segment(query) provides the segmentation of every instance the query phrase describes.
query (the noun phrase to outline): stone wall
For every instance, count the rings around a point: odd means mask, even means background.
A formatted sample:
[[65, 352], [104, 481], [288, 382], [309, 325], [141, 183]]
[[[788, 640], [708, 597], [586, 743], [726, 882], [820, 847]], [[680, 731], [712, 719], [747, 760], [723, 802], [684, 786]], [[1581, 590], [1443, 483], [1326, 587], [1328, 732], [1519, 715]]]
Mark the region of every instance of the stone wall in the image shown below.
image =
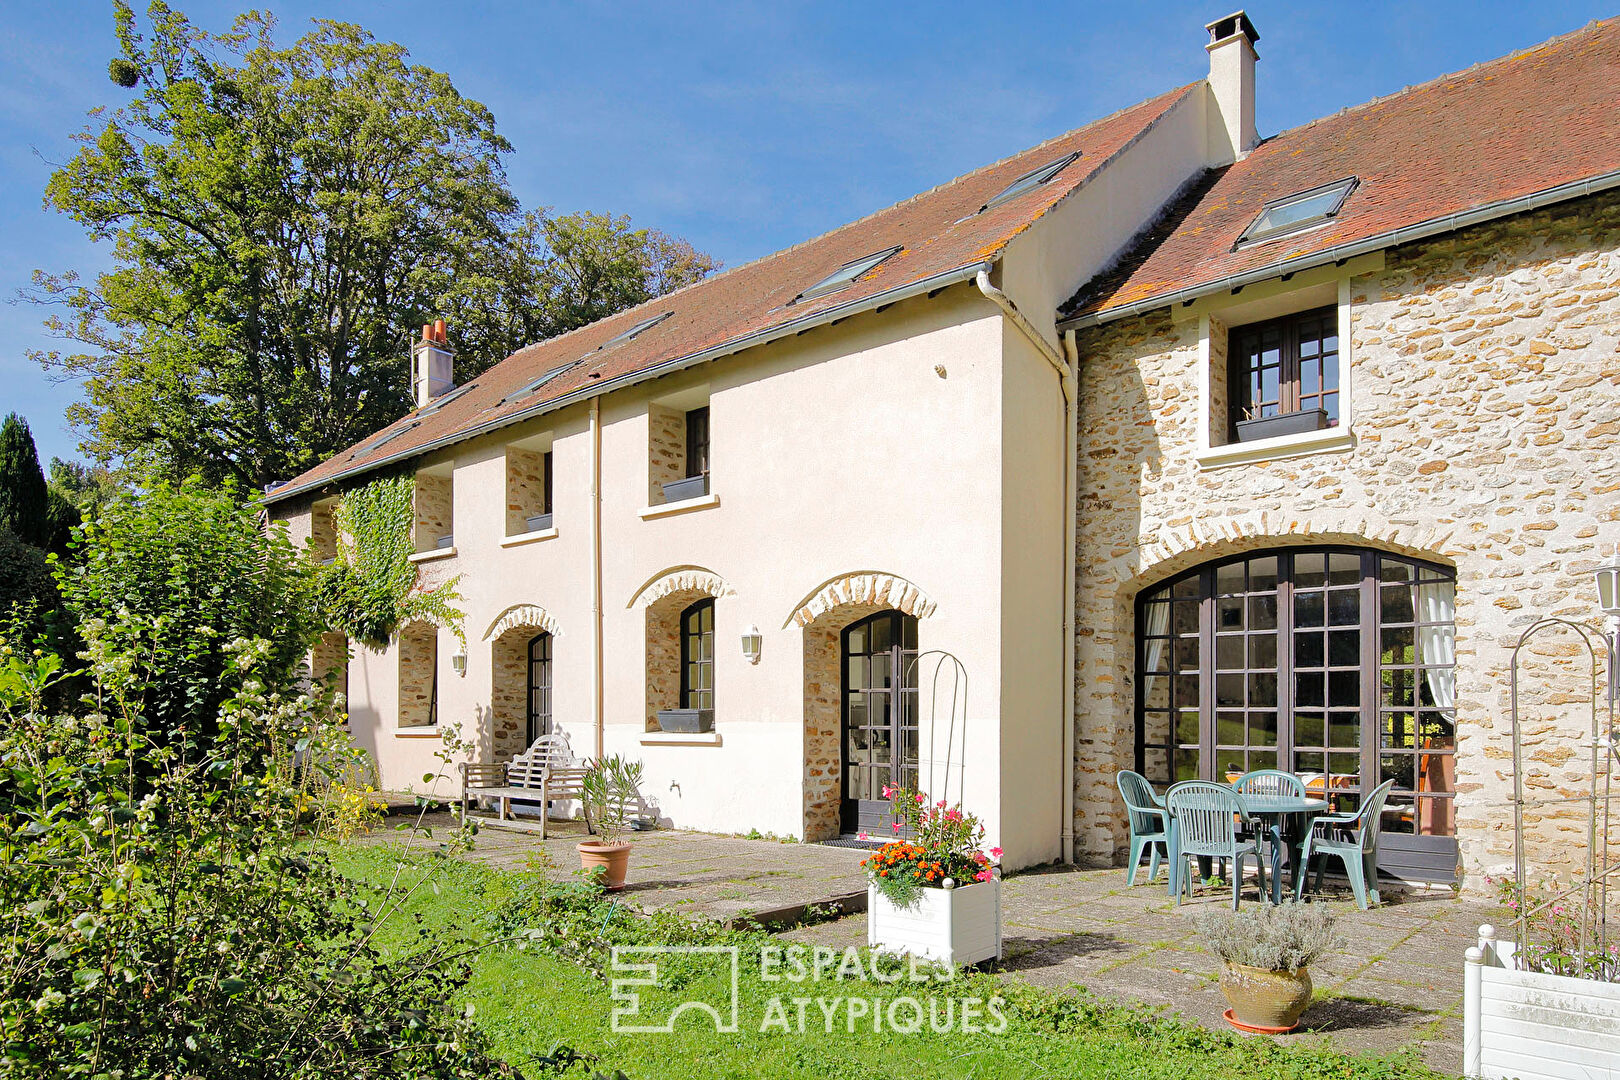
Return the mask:
[[525, 450], [509, 446], [506, 450], [506, 536], [516, 536], [528, 531], [526, 518], [544, 513], [546, 498], [544, 487], [544, 456], [542, 452]]
[[312, 557], [319, 561], [324, 561], [334, 558], [337, 552], [337, 541], [334, 517], [335, 500], [323, 500], [313, 504], [310, 512], [309, 525], [309, 548]]
[[526, 749], [528, 708], [528, 645], [538, 631], [529, 627], [519, 627], [506, 632], [491, 643], [492, 685], [488, 738], [494, 761], [507, 761]]
[[[1134, 761], [1133, 600], [1142, 589], [1184, 569], [1226, 554], [1291, 543], [1343, 542], [1417, 555], [1454, 567], [1457, 573], [1458, 833], [1469, 885], [1512, 861], [1512, 828], [1508, 661], [1516, 638], [1541, 615], [1560, 615], [1595, 626], [1597, 615], [1591, 568], [1620, 543], [1620, 198], [1608, 194], [1387, 253], [1384, 269], [1351, 279], [1354, 446], [1350, 450], [1206, 470], [1194, 459], [1199, 416], [1199, 322], [1160, 311], [1081, 333], [1079, 488], [1076, 839], [1081, 855], [1117, 859], [1126, 836], [1112, 775]], [[1527, 792], [1571, 797], [1584, 793], [1590, 762], [1578, 750], [1590, 718], [1585, 653], [1573, 637], [1547, 639], [1529, 652], [1522, 683], [1527, 730]], [[1544, 872], [1573, 870], [1584, 848], [1584, 810], [1568, 807], [1532, 813], [1529, 859]]]
[[398, 726], [403, 728], [426, 726], [435, 722], [432, 712], [432, 696], [437, 660], [437, 627], [421, 621], [410, 624], [401, 630], [398, 639], [399, 691]]
[[[649, 731], [659, 730], [656, 712], [680, 708], [681, 665], [680, 616], [687, 607], [712, 593], [704, 590], [683, 588], [664, 593], [646, 606], [646, 626], [645, 671], [646, 705], [645, 729]], [[716, 687], [716, 698], [723, 692], [723, 688]]]
[[[841, 638], [843, 629], [863, 618], [890, 607], [890, 603], [841, 603], [812, 615], [808, 605], [793, 616], [803, 624], [805, 778], [804, 785], [805, 840], [813, 842], [837, 837], [842, 832], [842, 703]], [[913, 601], [922, 594], [912, 586], [906, 596]], [[897, 599], [903, 590], [896, 586], [892, 593]]]
[[413, 497], [414, 545], [419, 552], [436, 549], [440, 537], [453, 534], [452, 481], [451, 477], [420, 473], [415, 478]]
[[657, 404], [649, 404], [648, 409], [649, 469], [648, 505], [657, 505], [663, 502], [662, 484], [686, 477], [685, 413]]

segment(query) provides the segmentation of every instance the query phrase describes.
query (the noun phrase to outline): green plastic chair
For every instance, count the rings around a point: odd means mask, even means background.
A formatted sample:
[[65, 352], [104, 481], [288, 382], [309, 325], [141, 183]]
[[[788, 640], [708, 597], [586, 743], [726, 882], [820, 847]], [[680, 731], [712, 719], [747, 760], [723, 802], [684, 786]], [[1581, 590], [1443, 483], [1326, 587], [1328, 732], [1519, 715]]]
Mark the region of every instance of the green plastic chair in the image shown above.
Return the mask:
[[1130, 832], [1130, 852], [1127, 870], [1127, 886], [1134, 885], [1134, 878], [1144, 849], [1150, 849], [1149, 884], [1156, 880], [1162, 852], [1167, 851], [1168, 833], [1166, 811], [1159, 803], [1150, 783], [1141, 775], [1133, 771], [1121, 770], [1116, 777], [1117, 784], [1127, 807]]
[[1166, 794], [1165, 805], [1171, 820], [1170, 867], [1173, 888], [1179, 905], [1190, 891], [1189, 857], [1203, 856], [1230, 861], [1233, 867], [1232, 880], [1233, 910], [1239, 909], [1244, 857], [1252, 855], [1256, 864], [1262, 899], [1266, 894], [1265, 866], [1256, 840], [1240, 838], [1239, 827], [1252, 824], [1238, 793], [1226, 785], [1204, 781], [1186, 781], [1172, 786]]
[[1304, 844], [1301, 861], [1301, 871], [1296, 882], [1296, 900], [1302, 896], [1312, 857], [1318, 858], [1314, 892], [1321, 891], [1327, 857], [1337, 857], [1343, 862], [1359, 908], [1365, 911], [1369, 905], [1369, 885], [1373, 901], [1380, 902], [1375, 886], [1377, 882], [1377, 848], [1383, 808], [1394, 781], [1389, 779], [1375, 789], [1356, 812], [1320, 815], [1313, 820], [1311, 831]]
[[1272, 769], [1261, 769], [1244, 774], [1232, 786], [1240, 795], [1269, 795], [1307, 798], [1306, 784], [1299, 777], [1284, 771]]

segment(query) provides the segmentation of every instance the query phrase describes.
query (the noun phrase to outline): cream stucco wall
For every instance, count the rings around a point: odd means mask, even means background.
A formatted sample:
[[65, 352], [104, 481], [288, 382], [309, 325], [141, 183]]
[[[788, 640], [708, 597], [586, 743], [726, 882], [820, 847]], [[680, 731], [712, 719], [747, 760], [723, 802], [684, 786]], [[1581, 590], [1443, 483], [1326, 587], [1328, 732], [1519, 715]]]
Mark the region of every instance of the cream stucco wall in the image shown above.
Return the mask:
[[[644, 794], [675, 827], [801, 835], [805, 831], [805, 633], [792, 616], [823, 584], [846, 575], [877, 571], [909, 582], [926, 595], [919, 647], [948, 650], [962, 659], [969, 674], [967, 742], [953, 756], [965, 769], [965, 797], [1016, 867], [1057, 855], [1061, 592], [1061, 399], [1051, 370], [970, 284], [616, 393], [601, 402], [604, 748], [645, 762]], [[585, 405], [469, 442], [422, 465], [453, 461], [456, 555], [419, 564], [429, 581], [459, 575], [470, 652], [465, 676], [450, 671], [453, 636], [440, 634], [440, 715], [488, 751], [492, 650], [484, 631], [514, 604], [536, 605], [554, 621], [554, 718], [582, 757], [596, 753], [592, 692], [591, 433]], [[716, 745], [673, 745], [646, 734], [645, 589], [663, 576], [694, 568], [716, 581]], [[357, 648], [350, 680], [353, 726], [391, 788], [420, 787], [438, 742], [395, 730], [397, 647], [379, 655]], [[649, 511], [649, 410], [706, 404], [711, 408], [711, 499], [683, 512]], [[506, 537], [505, 446], [548, 433], [554, 457], [554, 537], [515, 543]], [[764, 635], [758, 664], [745, 662], [739, 637], [752, 624]], [[871, 607], [836, 612], [817, 626], [843, 626]], [[296, 531], [307, 527], [307, 507], [289, 506]], [[931, 713], [926, 672], [921, 715]], [[1006, 596], [1031, 610], [1005, 611]]]

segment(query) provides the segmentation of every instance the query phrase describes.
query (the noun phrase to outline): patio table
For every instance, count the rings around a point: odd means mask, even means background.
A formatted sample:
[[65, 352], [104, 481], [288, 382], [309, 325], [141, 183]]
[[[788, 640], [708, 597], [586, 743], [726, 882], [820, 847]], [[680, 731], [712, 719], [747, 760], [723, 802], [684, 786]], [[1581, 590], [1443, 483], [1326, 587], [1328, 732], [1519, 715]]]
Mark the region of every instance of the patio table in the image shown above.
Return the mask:
[[1286, 795], [1239, 795], [1245, 809], [1252, 817], [1261, 819], [1271, 836], [1271, 887], [1273, 904], [1280, 903], [1282, 898], [1282, 848], [1286, 844], [1290, 853], [1290, 864], [1295, 875], [1303, 869], [1298, 865], [1300, 846], [1305, 830], [1297, 827], [1303, 821], [1308, 829], [1310, 818], [1329, 809], [1327, 799]]

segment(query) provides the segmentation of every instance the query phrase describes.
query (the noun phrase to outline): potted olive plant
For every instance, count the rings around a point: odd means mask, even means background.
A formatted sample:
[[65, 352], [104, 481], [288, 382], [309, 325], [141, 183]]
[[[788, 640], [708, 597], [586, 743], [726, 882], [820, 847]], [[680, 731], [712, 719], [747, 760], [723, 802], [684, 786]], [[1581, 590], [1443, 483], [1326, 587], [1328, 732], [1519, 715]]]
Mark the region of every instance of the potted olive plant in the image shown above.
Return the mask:
[[1241, 1030], [1275, 1034], [1293, 1030], [1313, 996], [1309, 965], [1326, 953], [1342, 945], [1330, 910], [1322, 905], [1290, 902], [1237, 912], [1217, 911], [1200, 916], [1196, 924], [1207, 948], [1225, 962], [1219, 985], [1230, 1006], [1224, 1018]]
[[596, 835], [576, 846], [584, 870], [598, 873], [598, 879], [608, 891], [618, 890], [624, 885], [631, 843], [623, 837], [629, 827], [630, 809], [636, 804], [643, 773], [642, 763], [629, 761], [618, 754], [591, 762], [581, 782], [581, 799], [587, 820]]

